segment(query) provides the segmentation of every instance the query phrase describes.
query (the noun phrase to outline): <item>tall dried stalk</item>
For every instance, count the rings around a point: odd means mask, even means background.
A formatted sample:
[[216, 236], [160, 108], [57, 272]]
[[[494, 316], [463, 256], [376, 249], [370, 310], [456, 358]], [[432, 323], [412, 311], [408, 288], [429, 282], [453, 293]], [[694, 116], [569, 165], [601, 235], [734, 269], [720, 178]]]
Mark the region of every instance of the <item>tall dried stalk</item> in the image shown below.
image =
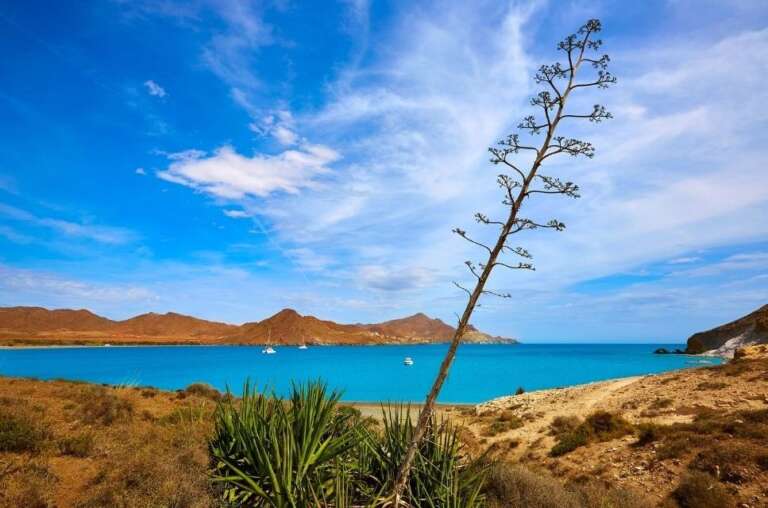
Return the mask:
[[[510, 208], [506, 220], [493, 220], [480, 213], [474, 215], [478, 223], [500, 227], [498, 238], [494, 246], [486, 245], [469, 237], [464, 230], [456, 228], [453, 232], [488, 252], [487, 261], [476, 266], [471, 260], [465, 263], [476, 280], [474, 289], [470, 290], [454, 282], [454, 284], [468, 294], [468, 300], [439, 371], [421, 412], [411, 442], [399, 469], [393, 489], [392, 500], [395, 506], [403, 505], [403, 493], [418, 446], [425, 433], [434, 409], [434, 404], [446, 378], [461, 340], [480, 297], [485, 294], [506, 297], [511, 296], [484, 288], [494, 268], [499, 266], [515, 270], [535, 270], [530, 261], [531, 255], [525, 248], [508, 246], [509, 236], [525, 230], [544, 228], [562, 231], [566, 225], [554, 219], [544, 223], [521, 217], [519, 213], [525, 201], [534, 194], [560, 194], [575, 198], [579, 197], [579, 187], [570, 181], [563, 182], [559, 178], [539, 174], [539, 169], [548, 158], [562, 154], [592, 158], [595, 149], [589, 142], [555, 135], [562, 120], [570, 118], [600, 122], [613, 116], [601, 105], [596, 104], [591, 112], [583, 114], [566, 114], [565, 107], [572, 92], [578, 89], [594, 87], [605, 88], [617, 81], [607, 69], [610, 59], [607, 54], [593, 59], [587, 56], [601, 47], [602, 41], [593, 36], [602, 30], [600, 20], [593, 19], [558, 44], [558, 49], [567, 54], [567, 64], [556, 63], [540, 67], [534, 78], [536, 83], [546, 86], [531, 101], [531, 105], [541, 109], [539, 116], [529, 115], [517, 127], [532, 137], [544, 132], [544, 138], [539, 147], [520, 144], [520, 135], [512, 134], [490, 149], [492, 164], [503, 164], [511, 174], [500, 174], [497, 180], [505, 195], [503, 203]], [[527, 171], [521, 170], [509, 157], [522, 151], [534, 152], [535, 156]], [[577, 76], [584, 64], [593, 68], [596, 74], [591, 81], [577, 82]], [[516, 263], [503, 262], [498, 258], [505, 252], [524, 259]]]

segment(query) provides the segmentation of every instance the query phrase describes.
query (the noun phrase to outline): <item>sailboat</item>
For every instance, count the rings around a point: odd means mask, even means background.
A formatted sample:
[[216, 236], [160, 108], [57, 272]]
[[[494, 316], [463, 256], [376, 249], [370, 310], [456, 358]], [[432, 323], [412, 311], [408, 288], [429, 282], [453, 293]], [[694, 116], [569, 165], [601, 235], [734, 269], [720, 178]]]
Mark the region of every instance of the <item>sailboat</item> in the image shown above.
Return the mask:
[[261, 350], [262, 354], [276, 354], [277, 351], [273, 348], [272, 348], [270, 344], [271, 340], [271, 329], [272, 328], [268, 329], [268, 337], [266, 346]]
[[309, 349], [307, 348], [309, 347], [305, 344], [300, 344], [302, 345], [299, 345], [298, 349], [303, 350]]

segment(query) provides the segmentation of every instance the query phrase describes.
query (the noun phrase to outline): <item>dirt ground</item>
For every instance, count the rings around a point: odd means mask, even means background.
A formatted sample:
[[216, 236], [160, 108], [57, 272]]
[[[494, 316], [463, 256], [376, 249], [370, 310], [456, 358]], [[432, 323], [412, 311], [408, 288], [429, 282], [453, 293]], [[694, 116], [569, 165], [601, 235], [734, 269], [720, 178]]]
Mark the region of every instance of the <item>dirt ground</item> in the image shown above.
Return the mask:
[[[661, 502], [668, 497], [699, 453], [722, 442], [731, 447], [746, 446], [756, 453], [768, 456], [768, 436], [764, 422], [753, 429], [754, 439], [740, 440], [739, 433], [727, 433], [727, 422], [744, 423], [740, 412], [751, 412], [765, 417], [768, 409], [768, 346], [752, 348], [747, 358], [718, 367], [704, 367], [656, 375], [627, 378], [567, 388], [535, 392], [496, 399], [469, 409], [456, 408], [447, 412], [457, 423], [466, 427], [465, 439], [479, 452], [488, 451], [492, 456], [510, 462], [544, 467], [560, 478], [571, 480], [585, 476], [636, 489]], [[657, 449], [666, 443], [653, 442], [648, 446], [637, 446], [638, 434], [634, 432], [606, 441], [591, 442], [561, 456], [553, 457], [549, 455], [557, 440], [551, 426], [557, 417], [584, 419], [599, 410], [618, 415], [637, 428], [651, 424], [663, 429], [685, 429], [684, 425], [705, 419], [726, 419], [726, 431], [714, 432], [701, 441], [688, 443], [678, 457], [658, 458]], [[747, 467], [738, 482], [726, 482], [730, 492], [741, 506], [768, 506], [768, 471]]]

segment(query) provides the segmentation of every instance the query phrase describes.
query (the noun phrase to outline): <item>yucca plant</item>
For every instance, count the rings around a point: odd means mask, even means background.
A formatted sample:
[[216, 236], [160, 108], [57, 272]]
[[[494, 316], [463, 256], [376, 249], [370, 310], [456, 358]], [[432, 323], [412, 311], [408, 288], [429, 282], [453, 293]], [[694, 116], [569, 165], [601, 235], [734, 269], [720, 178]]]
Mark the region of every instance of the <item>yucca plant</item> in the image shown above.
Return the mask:
[[[424, 437], [420, 442], [402, 501], [415, 508], [470, 508], [483, 505], [483, 497], [481, 493], [486, 467], [479, 461], [473, 461], [463, 454], [456, 430], [446, 421], [438, 421], [433, 415]], [[365, 496], [378, 500], [378, 504], [387, 505], [392, 500], [382, 498], [382, 494], [391, 490], [397, 475], [398, 466], [402, 461], [413, 436], [414, 429], [409, 410], [400, 406], [383, 410], [383, 432], [378, 432], [362, 429], [366, 436], [364, 442], [367, 449], [367, 456], [358, 459], [358, 465], [368, 470], [363, 479], [367, 481]]]
[[[213, 481], [221, 485], [225, 502], [240, 506], [305, 508], [311, 506], [342, 506], [354, 488], [350, 487], [348, 472], [351, 468], [347, 463], [350, 450], [355, 446], [359, 433], [352, 413], [338, 410], [339, 392], [328, 393], [324, 384], [317, 382], [304, 385], [293, 385], [288, 400], [272, 395], [257, 393], [247, 381], [244, 388], [242, 399], [239, 403], [228, 398], [220, 403], [215, 414], [215, 430], [209, 446], [213, 464]], [[343, 491], [338, 497], [341, 504], [336, 502], [337, 492], [340, 487]]]

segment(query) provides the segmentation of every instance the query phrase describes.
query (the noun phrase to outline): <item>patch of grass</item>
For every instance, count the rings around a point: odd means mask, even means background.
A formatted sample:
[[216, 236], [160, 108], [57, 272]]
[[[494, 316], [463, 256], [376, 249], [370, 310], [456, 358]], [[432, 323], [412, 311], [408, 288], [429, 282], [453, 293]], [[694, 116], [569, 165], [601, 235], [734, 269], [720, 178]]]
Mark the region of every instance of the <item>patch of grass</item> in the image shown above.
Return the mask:
[[673, 492], [672, 496], [682, 508], [725, 508], [733, 505], [732, 499], [724, 488], [719, 484], [715, 478], [707, 474], [699, 472], [693, 472], [685, 477]]
[[45, 426], [40, 422], [32, 419], [25, 415], [19, 414], [14, 414], [4, 410], [0, 412], [0, 452], [28, 452], [35, 453], [39, 451], [49, 435]]
[[83, 458], [91, 455], [94, 447], [94, 442], [93, 435], [89, 433], [85, 433], [74, 436], [62, 438], [58, 442], [58, 447], [61, 454]]
[[673, 404], [673, 400], [669, 398], [656, 398], [648, 407], [649, 409], [654, 410], [664, 409], [669, 407]]
[[494, 422], [493, 421], [484, 427], [482, 435], [486, 436], [493, 436], [522, 427], [524, 424], [523, 420], [511, 411], [503, 411]]
[[657, 449], [656, 457], [660, 460], [666, 460], [676, 458], [681, 458], [689, 452], [706, 443], [706, 437], [696, 434], [688, 432], [672, 432], [665, 438]]
[[38, 508], [50, 508], [58, 505], [49, 492], [56, 481], [55, 475], [49, 470], [47, 465], [39, 463], [35, 461], [17, 464], [10, 463], [4, 468], [0, 477], [0, 505], [11, 507]]
[[206, 420], [210, 413], [202, 404], [198, 406], [184, 406], [176, 409], [170, 413], [164, 416], [159, 419], [160, 423], [173, 425], [180, 424], [192, 424], [201, 423]]
[[187, 395], [198, 396], [198, 397], [210, 399], [214, 401], [218, 401], [222, 399], [222, 394], [217, 390], [211, 386], [207, 384], [203, 383], [195, 383], [186, 387], [184, 391]]
[[489, 469], [484, 487], [488, 508], [506, 508], [511, 507], [544, 508], [576, 507], [580, 505], [578, 497], [575, 493], [568, 491], [561, 482], [546, 474], [537, 474], [521, 466], [514, 466], [502, 463], [496, 463]]
[[489, 469], [484, 487], [488, 508], [619, 508], [647, 508], [653, 505], [640, 494], [599, 484], [593, 481], [574, 482], [566, 484], [555, 478], [546, 471], [532, 470], [522, 466], [503, 463], [495, 463]]
[[125, 399], [114, 394], [105, 389], [102, 388], [89, 390], [83, 393], [80, 399], [80, 403], [81, 419], [87, 423], [98, 423], [104, 425], [111, 425], [116, 422], [124, 422], [131, 420], [133, 413], [133, 405], [130, 400]]

